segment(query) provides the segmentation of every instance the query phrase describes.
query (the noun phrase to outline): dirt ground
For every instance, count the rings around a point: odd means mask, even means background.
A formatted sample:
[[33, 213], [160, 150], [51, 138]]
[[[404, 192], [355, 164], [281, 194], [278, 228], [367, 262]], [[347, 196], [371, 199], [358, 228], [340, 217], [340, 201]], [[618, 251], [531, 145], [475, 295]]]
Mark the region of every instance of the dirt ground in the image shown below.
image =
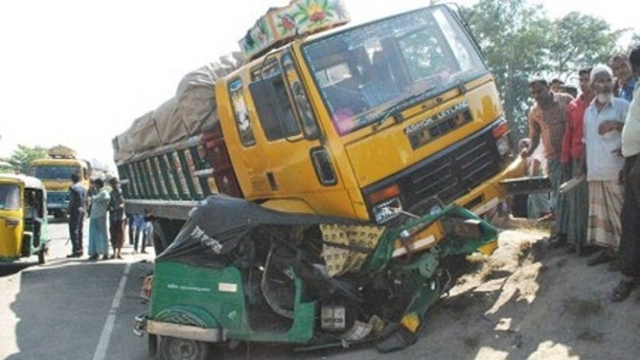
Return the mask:
[[570, 254], [564, 249], [549, 249], [547, 243], [548, 229], [502, 230], [499, 239], [500, 248], [490, 257], [475, 256], [471, 258], [471, 272], [459, 278], [447, 298], [438, 303], [429, 314], [430, 318], [417, 344], [393, 356], [432, 359], [640, 359], [640, 291], [633, 292], [630, 298], [621, 303], [613, 303], [610, 299], [611, 292], [619, 280], [619, 273], [609, 271], [607, 265], [590, 267], [585, 264], [589, 257]]

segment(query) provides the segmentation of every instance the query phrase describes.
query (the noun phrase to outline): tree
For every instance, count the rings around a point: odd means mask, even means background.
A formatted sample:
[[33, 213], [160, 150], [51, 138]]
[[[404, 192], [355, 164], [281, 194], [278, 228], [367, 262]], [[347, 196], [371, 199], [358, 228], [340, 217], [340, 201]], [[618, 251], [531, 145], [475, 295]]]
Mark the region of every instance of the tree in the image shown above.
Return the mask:
[[0, 160], [0, 173], [13, 173], [14, 171], [12, 165], [7, 162]]
[[546, 56], [546, 50], [543, 45], [548, 42], [548, 36], [551, 24], [545, 17], [541, 7], [529, 4], [526, 0], [482, 0], [469, 9], [463, 9], [463, 13], [469, 20], [469, 24], [482, 49], [488, 64], [495, 77], [498, 89], [502, 96], [504, 112], [517, 139], [527, 132], [526, 111], [528, 107], [527, 102], [529, 97], [528, 88], [528, 80], [532, 75], [548, 70], [548, 66], [543, 60]]
[[584, 15], [577, 12], [572, 12], [554, 21], [552, 29], [551, 43], [549, 47], [549, 56], [548, 60], [552, 72], [566, 78], [568, 74], [577, 72], [580, 67], [591, 66], [600, 63], [606, 63], [615, 50], [617, 41], [626, 30], [612, 31], [610, 25], [604, 20], [588, 15]]
[[626, 30], [612, 31], [609, 24], [603, 20], [573, 11], [562, 18], [553, 21], [547, 18], [543, 7], [525, 0], [481, 0], [472, 7], [463, 9], [463, 13], [469, 21], [469, 25], [485, 55], [486, 60], [496, 79], [497, 86], [502, 98], [505, 115], [510, 122], [515, 139], [521, 138], [528, 134], [527, 113], [532, 103], [528, 89], [528, 82], [533, 76], [554, 74], [566, 79], [570, 74], [578, 71], [580, 67], [605, 62], [614, 51], [617, 41]]
[[24, 145], [18, 145], [18, 147], [12, 154], [8, 159], [0, 159], [2, 161], [9, 163], [13, 168], [18, 170], [22, 173], [27, 174], [32, 174], [32, 170], [31, 163], [34, 160], [46, 157], [47, 155], [47, 149], [37, 146], [32, 148]]

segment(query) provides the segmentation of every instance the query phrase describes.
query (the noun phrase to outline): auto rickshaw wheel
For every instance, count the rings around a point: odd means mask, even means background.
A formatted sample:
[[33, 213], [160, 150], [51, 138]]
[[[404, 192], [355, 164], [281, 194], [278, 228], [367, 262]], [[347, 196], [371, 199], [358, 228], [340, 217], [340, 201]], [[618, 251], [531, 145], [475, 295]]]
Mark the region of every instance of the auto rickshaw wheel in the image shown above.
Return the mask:
[[165, 336], [161, 338], [160, 353], [161, 360], [205, 360], [210, 359], [211, 349], [211, 344], [205, 342], [188, 339], [177, 338]]
[[148, 349], [149, 357], [152, 358], [156, 356], [158, 351], [158, 335], [152, 334], [148, 334]]

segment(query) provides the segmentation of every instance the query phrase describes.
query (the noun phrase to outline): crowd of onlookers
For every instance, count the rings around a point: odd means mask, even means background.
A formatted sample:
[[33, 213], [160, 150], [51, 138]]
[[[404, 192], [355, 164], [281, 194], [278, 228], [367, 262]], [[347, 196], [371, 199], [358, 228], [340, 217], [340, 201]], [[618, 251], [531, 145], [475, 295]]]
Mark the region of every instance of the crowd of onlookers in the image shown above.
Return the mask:
[[583, 256], [592, 255], [586, 264], [593, 266], [607, 263], [610, 271], [620, 271], [623, 277], [611, 296], [614, 301], [620, 301], [628, 297], [640, 275], [640, 94], [638, 83], [640, 75], [640, 46], [631, 50], [629, 54], [617, 54], [611, 57], [608, 64], [582, 68], [578, 72], [580, 93], [574, 93], [575, 88], [563, 86], [562, 81], [555, 79], [550, 82], [542, 78], [533, 78], [529, 83], [530, 93], [535, 102], [528, 115], [529, 138], [519, 141], [520, 153], [527, 160], [528, 176], [548, 175], [551, 184], [551, 194], [530, 194], [527, 201], [528, 215], [533, 218], [552, 217], [556, 225], [550, 244], [555, 248], [565, 247]]
[[[69, 189], [68, 223], [72, 252], [67, 258], [78, 258], [84, 255], [83, 236], [84, 219], [88, 216], [89, 222], [88, 249], [89, 260], [122, 259], [122, 249], [125, 237], [125, 230], [128, 224], [129, 230], [129, 242], [134, 248], [134, 253], [138, 253], [138, 246], [141, 238], [140, 253], [146, 253], [146, 248], [152, 227], [150, 214], [125, 214], [124, 201], [118, 178], [109, 179], [110, 191], [106, 187], [104, 181], [98, 178], [91, 181], [91, 186], [87, 190], [80, 182], [79, 176], [74, 173], [71, 177], [73, 184]], [[111, 245], [112, 252], [109, 256], [109, 245]]]

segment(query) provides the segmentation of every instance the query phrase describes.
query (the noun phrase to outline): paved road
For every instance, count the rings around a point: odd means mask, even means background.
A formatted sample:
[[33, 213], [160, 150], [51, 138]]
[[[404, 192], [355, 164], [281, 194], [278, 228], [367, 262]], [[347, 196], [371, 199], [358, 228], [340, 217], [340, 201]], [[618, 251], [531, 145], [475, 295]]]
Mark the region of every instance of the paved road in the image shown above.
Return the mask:
[[[149, 255], [133, 254], [132, 246], [126, 244], [123, 250], [124, 259], [93, 262], [84, 259], [67, 259], [66, 255], [70, 253], [70, 245], [67, 241], [67, 223], [55, 223], [50, 226], [52, 239], [46, 265], [38, 265], [36, 256], [13, 265], [0, 267], [0, 359], [15, 360], [68, 360], [72, 359], [115, 360], [137, 360], [148, 359], [147, 339], [135, 336], [132, 331], [133, 317], [146, 310], [148, 305], [138, 296], [144, 276], [152, 270], [153, 248], [148, 247]], [[284, 358], [305, 359], [320, 358], [345, 359], [372, 359], [381, 356], [372, 349], [364, 349], [353, 351], [298, 353], [287, 347], [253, 344], [249, 348], [244, 344], [232, 351], [227, 349], [216, 349], [222, 359], [280, 359]]]
[[147, 359], [146, 339], [133, 336], [131, 329], [134, 316], [145, 310], [146, 306], [138, 296], [143, 276], [152, 268], [149, 262], [154, 255], [133, 255], [131, 246], [126, 246], [123, 252], [126, 259], [90, 262], [85, 259], [68, 259], [64, 256], [70, 252], [70, 246], [67, 242], [67, 227], [63, 222], [51, 226], [52, 241], [46, 265], [38, 265], [36, 256], [13, 266], [3, 266], [1, 270], [4, 276], [0, 278], [0, 359], [18, 360], [39, 359], [59, 360], [78, 359]]
[[[132, 334], [133, 317], [146, 310], [147, 306], [139, 296], [142, 279], [152, 268], [153, 254], [145, 255], [133, 254], [131, 245], [125, 245], [123, 252], [125, 259], [91, 262], [84, 259], [68, 259], [64, 256], [70, 252], [66, 224], [58, 223], [51, 226], [53, 239], [47, 264], [38, 266], [36, 256], [10, 268], [0, 267], [0, 359], [19, 360], [43, 359], [52, 360], [84, 359], [95, 360], [147, 360], [147, 339]], [[495, 359], [497, 352], [490, 352], [495, 331], [490, 327], [470, 335], [466, 329], [470, 325], [487, 327], [486, 322], [477, 320], [487, 311], [481, 306], [476, 314], [470, 311], [467, 319], [452, 322], [458, 312], [454, 296], [447, 312], [441, 309], [431, 314], [427, 334], [421, 334], [419, 342], [399, 353], [379, 354], [372, 346], [319, 352], [299, 353], [286, 346], [241, 345], [233, 351], [218, 349], [221, 359], [322, 359], [340, 360], [363, 359], [464, 358]], [[461, 342], [471, 336], [478, 336], [486, 334], [488, 345]], [[506, 355], [497, 358], [512, 359], [530, 358], [520, 353], [508, 354], [513, 350], [509, 345]], [[548, 339], [543, 335], [530, 335], [529, 343], [536, 344]], [[514, 233], [502, 240], [509, 243], [522, 236]], [[546, 307], [542, 298], [539, 306]], [[490, 353], [481, 356], [482, 350]], [[438, 337], [441, 332], [447, 335]]]
[[[5, 266], [0, 267], [0, 359], [15, 360], [68, 360], [72, 359], [105, 360], [148, 360], [147, 339], [135, 336], [132, 331], [133, 317], [145, 311], [148, 305], [138, 296], [144, 276], [151, 271], [154, 256], [152, 247], [148, 247], [149, 255], [133, 254], [132, 246], [127, 244], [123, 250], [124, 259], [93, 262], [84, 259], [67, 259], [66, 255], [70, 253], [70, 245], [67, 241], [68, 230], [66, 223], [53, 223], [50, 228], [52, 239], [46, 265], [38, 265], [36, 256], [9, 267]], [[320, 358], [343, 359], [360, 359], [391, 358], [378, 353], [372, 348], [304, 353], [295, 352], [286, 346], [243, 344], [232, 351], [225, 348], [217, 348], [218, 358], [231, 359], [313, 359]]]

